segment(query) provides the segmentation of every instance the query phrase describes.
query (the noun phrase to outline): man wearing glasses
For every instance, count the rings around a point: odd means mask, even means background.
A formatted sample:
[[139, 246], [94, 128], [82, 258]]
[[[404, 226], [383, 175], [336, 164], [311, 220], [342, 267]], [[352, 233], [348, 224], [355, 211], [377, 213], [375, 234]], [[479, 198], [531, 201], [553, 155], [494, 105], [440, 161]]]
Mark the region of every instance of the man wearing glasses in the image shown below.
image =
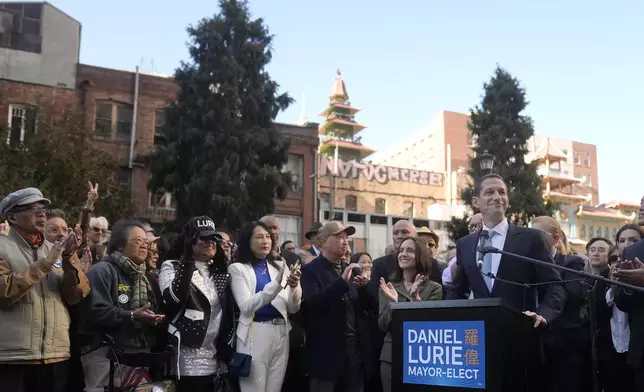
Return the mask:
[[[90, 290], [88, 281], [81, 268], [75, 251], [81, 242], [75, 232], [60, 238], [53, 244], [46, 241], [44, 233], [47, 219], [45, 209], [50, 203], [37, 188], [25, 188], [7, 195], [0, 203], [0, 216], [5, 216], [11, 228], [7, 236], [0, 236], [0, 332], [0, 384], [5, 390], [27, 392], [45, 390], [56, 392], [64, 392], [70, 355], [69, 325], [70, 321], [66, 306], [75, 304], [88, 295]], [[57, 265], [59, 258], [63, 263]]]

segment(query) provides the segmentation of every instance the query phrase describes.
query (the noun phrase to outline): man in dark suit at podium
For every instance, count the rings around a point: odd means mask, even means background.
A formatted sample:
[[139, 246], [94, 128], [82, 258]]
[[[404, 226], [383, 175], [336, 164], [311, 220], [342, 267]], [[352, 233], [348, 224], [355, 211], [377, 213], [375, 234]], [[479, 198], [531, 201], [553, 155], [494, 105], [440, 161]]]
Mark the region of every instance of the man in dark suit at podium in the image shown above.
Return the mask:
[[[533, 264], [507, 256], [489, 253], [482, 257], [477, 250], [480, 244], [479, 233], [473, 233], [457, 241], [457, 270], [452, 287], [446, 299], [467, 299], [471, 290], [475, 298], [500, 297], [508, 305], [523, 312], [534, 319], [534, 326], [545, 326], [557, 317], [562, 310], [566, 299], [565, 292], [559, 273], [553, 269]], [[533, 229], [521, 227], [509, 224], [505, 216], [508, 206], [507, 186], [501, 176], [489, 174], [475, 181], [472, 203], [481, 212], [483, 219], [483, 231], [489, 231], [489, 238], [487, 245], [498, 249], [548, 262], [554, 263], [553, 256], [541, 232]], [[524, 286], [547, 282], [553, 282], [537, 286], [538, 290]], [[498, 281], [483, 274], [489, 274], [498, 277]], [[480, 258], [483, 262], [482, 267], [477, 266]]]
[[[457, 253], [457, 269], [452, 287], [446, 299], [467, 299], [471, 290], [474, 298], [501, 298], [504, 303], [532, 318], [534, 327], [545, 327], [560, 314], [565, 304], [566, 294], [559, 273], [552, 268], [537, 265], [508, 256], [489, 253], [483, 256], [477, 250], [481, 244], [480, 233], [486, 230], [489, 234], [487, 246], [554, 264], [553, 255], [546, 243], [543, 233], [533, 229], [516, 226], [509, 223], [505, 216], [508, 206], [508, 187], [499, 175], [489, 174], [475, 181], [472, 203], [482, 214], [483, 226], [479, 233], [473, 233], [459, 240], [456, 245]], [[534, 330], [510, 328], [494, 332], [506, 334], [507, 343], [505, 347], [502, 382], [504, 392], [544, 391], [543, 381], [546, 376], [544, 372], [539, 339]], [[482, 261], [480, 269], [478, 260]]]

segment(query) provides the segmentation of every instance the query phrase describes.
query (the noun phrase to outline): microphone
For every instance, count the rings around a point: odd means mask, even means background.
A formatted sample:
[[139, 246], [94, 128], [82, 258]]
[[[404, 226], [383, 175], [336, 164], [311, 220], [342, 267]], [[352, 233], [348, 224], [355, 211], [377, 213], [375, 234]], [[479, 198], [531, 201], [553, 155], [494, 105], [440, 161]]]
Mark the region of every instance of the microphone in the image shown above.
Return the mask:
[[479, 270], [482, 270], [483, 262], [484, 257], [487, 252], [486, 251], [487, 245], [489, 238], [489, 232], [486, 230], [481, 230], [479, 233], [479, 237], [480, 245], [477, 249], [477, 265]]

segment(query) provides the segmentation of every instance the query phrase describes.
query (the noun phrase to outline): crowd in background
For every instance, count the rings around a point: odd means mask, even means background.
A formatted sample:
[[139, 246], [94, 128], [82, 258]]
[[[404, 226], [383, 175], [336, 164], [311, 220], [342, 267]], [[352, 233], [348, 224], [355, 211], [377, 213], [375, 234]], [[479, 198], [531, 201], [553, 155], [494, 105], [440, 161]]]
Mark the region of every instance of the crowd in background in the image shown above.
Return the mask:
[[[306, 232], [307, 245], [281, 240], [278, 220], [271, 215], [245, 225], [235, 237], [217, 224], [216, 217], [199, 216], [191, 218], [177, 231], [157, 235], [149, 222], [123, 219], [112, 224], [94, 212], [99, 195], [98, 184], [89, 184], [86, 202], [77, 220], [58, 209], [37, 188], [26, 188], [7, 195], [0, 204], [0, 255], [0, 384], [11, 391], [98, 392], [112, 386], [123, 391], [151, 383], [163, 389], [176, 382], [179, 391], [209, 391], [276, 392], [391, 391], [392, 367], [391, 303], [481, 297], [475, 284], [463, 285], [467, 274], [461, 247], [439, 256], [439, 237], [427, 227], [417, 228], [407, 220], [396, 221], [391, 231], [392, 244], [377, 259], [365, 252], [351, 252], [349, 239], [356, 229], [338, 222], [316, 223]], [[644, 391], [642, 361], [644, 350], [644, 307], [640, 294], [563, 273], [557, 276], [561, 292], [556, 311], [541, 318], [538, 309], [523, 309], [542, 326], [543, 390], [549, 391], [592, 391], [593, 379], [602, 391]], [[553, 263], [642, 286], [644, 265], [627, 252], [644, 237], [644, 232], [638, 224], [623, 225], [614, 238], [594, 238], [587, 243], [586, 254], [573, 254], [564, 233], [554, 219], [544, 216], [532, 220], [530, 233], [540, 233], [546, 255]], [[462, 244], [488, 228], [492, 209], [484, 206], [470, 221], [471, 235], [458, 242]], [[503, 206], [502, 186], [488, 197]], [[480, 199], [484, 201], [490, 180], [479, 184]], [[498, 227], [513, 230], [503, 216]], [[537, 291], [537, 303], [549, 301]], [[644, 225], [644, 203], [639, 222]]]

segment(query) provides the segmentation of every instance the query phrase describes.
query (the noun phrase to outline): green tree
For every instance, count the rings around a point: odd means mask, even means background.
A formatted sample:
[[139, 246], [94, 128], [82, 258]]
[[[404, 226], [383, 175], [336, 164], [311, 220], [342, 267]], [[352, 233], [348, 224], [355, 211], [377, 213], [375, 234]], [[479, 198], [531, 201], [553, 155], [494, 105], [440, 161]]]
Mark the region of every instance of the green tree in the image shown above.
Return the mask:
[[272, 80], [265, 69], [272, 57], [271, 44], [273, 38], [262, 19], [252, 19], [246, 1], [221, 0], [219, 13], [188, 28], [190, 61], [182, 64], [176, 71], [175, 78], [181, 88], [177, 100], [169, 106], [166, 112], [167, 125], [165, 130], [166, 142], [150, 156], [150, 165], [152, 176], [149, 185], [150, 189], [164, 189], [173, 193], [177, 203], [178, 221], [182, 221], [192, 216], [206, 214], [231, 229], [237, 229], [245, 221], [258, 218], [273, 211], [275, 198], [285, 199], [291, 181], [288, 173], [281, 172], [288, 158], [289, 142], [275, 129], [273, 121], [279, 112], [287, 108], [293, 101], [289, 94], [278, 94], [278, 84]]
[[[516, 79], [506, 70], [497, 66], [489, 82], [484, 84], [484, 93], [481, 103], [472, 109], [468, 127], [473, 139], [475, 140], [474, 155], [480, 155], [486, 152], [496, 157], [493, 172], [503, 177], [509, 189], [509, 200], [508, 219], [516, 224], [525, 225], [534, 217], [541, 215], [551, 215], [554, 206], [544, 200], [542, 176], [538, 175], [536, 163], [526, 162], [525, 157], [528, 152], [527, 140], [534, 135], [533, 120], [523, 113], [528, 104], [525, 90]], [[470, 161], [469, 174], [471, 178], [478, 178], [488, 173], [480, 168], [479, 161], [475, 158]], [[462, 190], [461, 199], [472, 208], [471, 200], [473, 193], [473, 184]]]
[[[100, 199], [96, 203], [96, 213], [105, 216], [111, 221], [130, 215], [133, 210], [130, 200], [130, 191], [128, 187], [120, 185], [117, 175], [119, 168], [115, 160], [93, 144], [92, 135], [84, 126], [84, 116], [70, 107], [53, 109], [44, 106], [35, 111], [28, 111], [24, 128], [23, 139], [21, 143], [19, 127], [12, 132], [10, 128], [0, 129], [0, 198], [17, 189], [28, 187], [38, 187], [52, 202], [52, 207], [63, 209], [68, 216], [68, 224], [76, 223], [75, 220], [85, 202], [88, 190], [87, 181], [98, 182]], [[5, 143], [10, 133], [10, 144]]]

